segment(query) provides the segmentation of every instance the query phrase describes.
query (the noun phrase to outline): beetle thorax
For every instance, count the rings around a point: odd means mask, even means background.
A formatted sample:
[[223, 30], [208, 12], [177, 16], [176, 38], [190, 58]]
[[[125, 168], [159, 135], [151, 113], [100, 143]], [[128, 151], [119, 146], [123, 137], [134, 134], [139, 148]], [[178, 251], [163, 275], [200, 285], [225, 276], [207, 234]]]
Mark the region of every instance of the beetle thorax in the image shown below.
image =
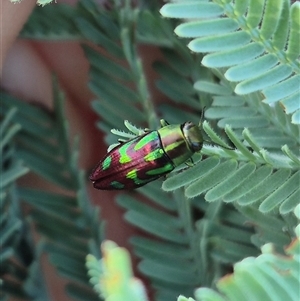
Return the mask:
[[197, 130], [195, 125], [190, 122], [187, 122], [181, 125], [169, 125], [162, 128], [158, 130], [160, 137], [163, 149], [168, 156], [172, 161], [175, 166], [177, 166], [185, 162], [193, 155], [193, 153], [201, 149], [200, 143], [202, 147], [202, 137], [201, 133]]

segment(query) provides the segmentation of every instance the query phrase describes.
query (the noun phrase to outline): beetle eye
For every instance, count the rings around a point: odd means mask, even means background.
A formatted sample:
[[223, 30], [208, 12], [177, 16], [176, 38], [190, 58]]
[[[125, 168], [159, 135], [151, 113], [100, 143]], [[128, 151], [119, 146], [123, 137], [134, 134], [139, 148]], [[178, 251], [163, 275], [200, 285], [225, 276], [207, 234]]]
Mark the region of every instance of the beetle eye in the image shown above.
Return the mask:
[[192, 147], [192, 149], [196, 152], [201, 150], [202, 148], [203, 143], [199, 141], [198, 142], [196, 141], [190, 141], [190, 143]]
[[195, 124], [190, 121], [186, 122], [183, 124], [183, 126], [184, 130], [188, 131], [192, 128], [195, 127]]

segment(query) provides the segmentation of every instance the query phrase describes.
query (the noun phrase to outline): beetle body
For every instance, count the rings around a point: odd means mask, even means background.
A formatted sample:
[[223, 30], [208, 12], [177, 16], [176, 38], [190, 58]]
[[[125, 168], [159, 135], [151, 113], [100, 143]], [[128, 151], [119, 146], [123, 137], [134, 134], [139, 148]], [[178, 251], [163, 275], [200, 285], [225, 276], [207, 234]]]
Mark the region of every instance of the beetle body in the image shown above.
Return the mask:
[[161, 121], [163, 126], [160, 130], [148, 131], [141, 135], [122, 143], [111, 150], [97, 165], [90, 176], [90, 179], [96, 189], [107, 190], [132, 189], [140, 187], [165, 175], [172, 171], [175, 167], [187, 161], [196, 152], [201, 150], [203, 142], [201, 131], [199, 126], [189, 122], [179, 125], [168, 125], [165, 121]]

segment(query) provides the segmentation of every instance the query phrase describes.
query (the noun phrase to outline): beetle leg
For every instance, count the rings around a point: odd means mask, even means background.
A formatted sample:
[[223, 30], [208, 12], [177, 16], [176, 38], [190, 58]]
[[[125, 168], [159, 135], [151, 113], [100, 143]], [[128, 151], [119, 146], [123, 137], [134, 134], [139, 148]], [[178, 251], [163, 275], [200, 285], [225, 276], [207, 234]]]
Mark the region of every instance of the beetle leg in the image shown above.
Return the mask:
[[193, 167], [195, 165], [193, 159], [191, 158], [189, 159], [184, 163], [189, 167]]
[[127, 141], [128, 139], [127, 140], [125, 139], [120, 138], [119, 137], [118, 142], [121, 144]]
[[160, 121], [161, 127], [164, 127], [169, 125], [169, 124], [166, 120], [162, 119]]
[[198, 127], [199, 125], [199, 128], [202, 124], [204, 119], [204, 114], [206, 109], [205, 105], [202, 110], [200, 119]]

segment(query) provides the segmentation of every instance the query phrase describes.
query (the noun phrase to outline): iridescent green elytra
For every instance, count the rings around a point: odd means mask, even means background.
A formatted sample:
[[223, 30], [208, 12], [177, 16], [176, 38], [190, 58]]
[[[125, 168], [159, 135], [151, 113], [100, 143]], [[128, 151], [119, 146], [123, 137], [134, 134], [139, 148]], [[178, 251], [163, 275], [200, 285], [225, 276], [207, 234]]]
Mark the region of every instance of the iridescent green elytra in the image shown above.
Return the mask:
[[95, 188], [105, 190], [132, 189], [140, 187], [170, 172], [177, 166], [189, 160], [194, 153], [202, 150], [203, 140], [200, 128], [201, 124], [196, 125], [191, 122], [186, 122], [182, 124], [172, 125], [167, 124], [163, 119], [161, 122], [162, 128], [158, 130], [148, 131], [141, 135], [122, 143], [108, 152], [104, 158], [97, 165], [90, 176], [90, 180], [92, 181]]

